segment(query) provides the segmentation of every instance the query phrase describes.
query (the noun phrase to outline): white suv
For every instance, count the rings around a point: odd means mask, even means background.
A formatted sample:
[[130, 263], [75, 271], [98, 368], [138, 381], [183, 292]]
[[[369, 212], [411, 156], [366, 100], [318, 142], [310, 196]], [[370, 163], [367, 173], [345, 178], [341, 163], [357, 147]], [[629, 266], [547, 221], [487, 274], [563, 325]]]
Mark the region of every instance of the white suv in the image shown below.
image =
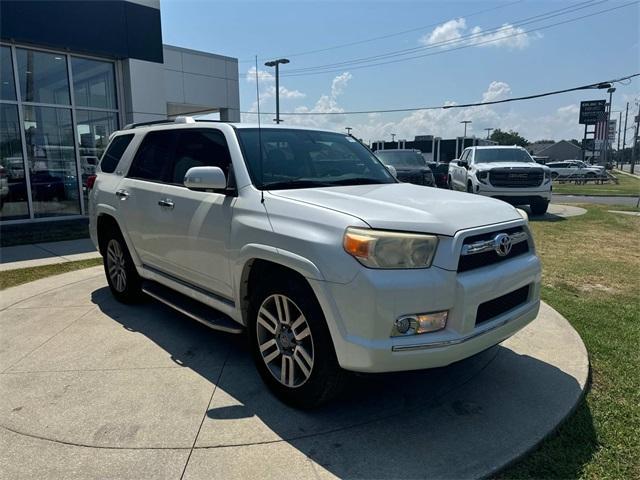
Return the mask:
[[547, 167], [536, 163], [525, 149], [517, 146], [474, 146], [464, 150], [459, 160], [452, 160], [449, 165], [449, 184], [450, 188], [500, 199], [515, 205], [529, 205], [534, 216], [546, 213], [552, 194], [551, 170]]
[[321, 130], [194, 121], [180, 116], [175, 122], [130, 127], [115, 133], [102, 159], [96, 178], [89, 180], [91, 237], [103, 256], [106, 276], [113, 295], [124, 303], [138, 300], [144, 292], [214, 329], [247, 334], [256, 365], [264, 381], [283, 401], [305, 408], [330, 399], [345, 378], [345, 371], [370, 372], [402, 371], [443, 366], [478, 353], [508, 338], [536, 317], [539, 307], [540, 266], [524, 213], [505, 203], [487, 198], [469, 201], [468, 195], [398, 182], [369, 150], [350, 136]]

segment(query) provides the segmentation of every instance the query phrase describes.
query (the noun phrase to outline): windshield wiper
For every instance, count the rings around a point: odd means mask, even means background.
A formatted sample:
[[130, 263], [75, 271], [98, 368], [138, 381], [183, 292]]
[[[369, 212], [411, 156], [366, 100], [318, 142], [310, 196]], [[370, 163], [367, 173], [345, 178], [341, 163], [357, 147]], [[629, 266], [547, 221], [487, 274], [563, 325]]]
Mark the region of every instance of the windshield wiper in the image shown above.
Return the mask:
[[321, 187], [331, 186], [332, 183], [323, 182], [312, 180], [291, 180], [289, 181], [282, 181], [267, 183], [262, 185], [262, 188], [267, 190], [284, 189], [306, 188]]
[[386, 181], [377, 179], [366, 178], [362, 178], [358, 177], [359, 178], [351, 178], [333, 181], [329, 185], [338, 185], [342, 186], [349, 185], [353, 185], [376, 184], [382, 184], [391, 183]]

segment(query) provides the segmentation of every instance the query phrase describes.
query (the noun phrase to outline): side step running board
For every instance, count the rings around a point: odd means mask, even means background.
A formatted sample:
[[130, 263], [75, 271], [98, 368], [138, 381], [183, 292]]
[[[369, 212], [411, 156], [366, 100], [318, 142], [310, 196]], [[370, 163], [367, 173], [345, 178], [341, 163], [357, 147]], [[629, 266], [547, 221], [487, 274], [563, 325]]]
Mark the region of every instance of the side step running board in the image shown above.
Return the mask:
[[213, 329], [229, 333], [238, 334], [243, 333], [243, 327], [226, 315], [202, 303], [192, 299], [184, 295], [156, 282], [145, 280], [143, 283], [142, 289], [146, 294], [185, 315]]

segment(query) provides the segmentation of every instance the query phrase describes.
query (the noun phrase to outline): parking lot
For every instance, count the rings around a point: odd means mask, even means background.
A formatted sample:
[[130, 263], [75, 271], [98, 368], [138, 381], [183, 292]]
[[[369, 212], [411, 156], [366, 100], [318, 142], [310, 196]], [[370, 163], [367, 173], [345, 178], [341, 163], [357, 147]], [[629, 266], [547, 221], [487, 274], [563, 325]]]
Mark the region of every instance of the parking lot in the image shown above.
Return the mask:
[[242, 338], [214, 332], [151, 300], [137, 306], [122, 306], [109, 295], [101, 266], [54, 277], [4, 291], [1, 298], [2, 362], [0, 413], [1, 470], [5, 478], [242, 478], [254, 476], [273, 478], [328, 477], [387, 478], [423, 476], [445, 478], [478, 477], [489, 475], [529, 450], [571, 412], [583, 394], [589, 371], [586, 350], [579, 336], [557, 312], [545, 305], [536, 321], [510, 340], [471, 359], [434, 371], [354, 377], [347, 391], [336, 401], [314, 412], [296, 411], [280, 403], [267, 391], [257, 376]]

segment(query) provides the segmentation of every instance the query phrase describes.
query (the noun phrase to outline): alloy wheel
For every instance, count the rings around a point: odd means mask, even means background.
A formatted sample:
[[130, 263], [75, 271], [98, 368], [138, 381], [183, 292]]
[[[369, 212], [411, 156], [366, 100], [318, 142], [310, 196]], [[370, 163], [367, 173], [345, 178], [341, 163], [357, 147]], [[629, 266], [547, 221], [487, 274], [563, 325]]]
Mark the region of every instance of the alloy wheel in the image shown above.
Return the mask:
[[107, 249], [107, 263], [108, 273], [114, 287], [119, 292], [123, 292], [126, 288], [126, 280], [125, 259], [123, 250], [119, 242], [115, 239], [111, 239], [108, 244]]
[[271, 374], [283, 385], [290, 388], [297, 388], [304, 384], [309, 378], [313, 369], [314, 361], [314, 351], [313, 340], [310, 328], [305, 316], [297, 305], [287, 296], [280, 294], [272, 294], [265, 299], [258, 310], [256, 331], [260, 355]]

